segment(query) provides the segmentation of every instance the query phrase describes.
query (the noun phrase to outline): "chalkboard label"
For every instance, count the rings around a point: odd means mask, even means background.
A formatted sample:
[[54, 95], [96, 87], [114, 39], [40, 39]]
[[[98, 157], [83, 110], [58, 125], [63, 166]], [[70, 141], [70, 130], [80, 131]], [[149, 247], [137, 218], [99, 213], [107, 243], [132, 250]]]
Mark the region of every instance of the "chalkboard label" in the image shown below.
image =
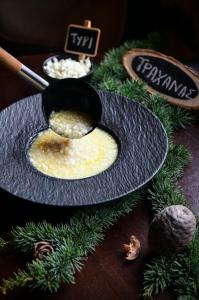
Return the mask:
[[152, 50], [142, 49], [134, 49], [124, 55], [123, 60], [124, 65], [130, 75], [135, 79], [139, 79], [146, 83], [149, 91], [152, 92], [158, 92], [167, 98], [168, 101], [181, 106], [188, 107], [199, 107], [199, 82], [198, 75], [192, 70], [187, 67], [173, 58], [164, 55], [158, 52]]
[[67, 35], [64, 50], [69, 53], [78, 54], [84, 54], [88, 56], [96, 56], [99, 42], [100, 33], [100, 29], [91, 27], [90, 28], [82, 26], [70, 24], [68, 27]]

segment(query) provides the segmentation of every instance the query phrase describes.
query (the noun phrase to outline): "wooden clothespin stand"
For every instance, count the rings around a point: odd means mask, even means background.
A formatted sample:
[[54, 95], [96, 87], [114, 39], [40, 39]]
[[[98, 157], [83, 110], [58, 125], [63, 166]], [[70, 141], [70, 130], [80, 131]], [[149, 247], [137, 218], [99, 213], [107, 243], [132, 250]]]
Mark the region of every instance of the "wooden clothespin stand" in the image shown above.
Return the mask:
[[85, 20], [83, 25], [70, 24], [68, 27], [65, 44], [64, 48], [64, 52], [78, 55], [78, 60], [85, 60], [86, 56], [92, 57], [96, 56], [98, 48], [100, 35], [101, 32], [99, 28], [97, 28], [91, 27], [91, 21], [89, 20]]
[[[89, 20], [84, 20], [84, 27], [89, 28], [91, 28], [91, 21]], [[78, 60], [80, 61], [84, 61], [86, 57], [86, 55], [85, 54], [82, 54], [78, 55]]]

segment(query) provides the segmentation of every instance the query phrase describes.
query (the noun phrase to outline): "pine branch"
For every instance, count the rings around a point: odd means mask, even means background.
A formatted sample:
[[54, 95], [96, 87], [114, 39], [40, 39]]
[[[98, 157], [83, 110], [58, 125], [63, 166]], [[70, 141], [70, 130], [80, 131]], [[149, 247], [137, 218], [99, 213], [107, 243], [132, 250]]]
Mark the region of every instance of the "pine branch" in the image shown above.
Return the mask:
[[13, 274], [13, 278], [6, 279], [6, 281], [4, 278], [3, 282], [0, 287], [1, 292], [5, 295], [7, 294], [7, 291], [11, 290], [15, 289], [14, 288], [27, 286], [27, 284], [30, 280], [30, 282], [34, 279], [28, 276], [30, 275], [28, 273], [24, 271], [18, 270], [18, 272]]
[[185, 166], [189, 163], [191, 159], [191, 155], [189, 151], [185, 146], [181, 145], [170, 144], [169, 147], [169, 151], [167, 157], [167, 159], [161, 171], [161, 175], [163, 172], [167, 177], [171, 178], [175, 181], [181, 176], [182, 176]]
[[87, 254], [94, 251], [99, 242], [103, 240], [103, 232], [116, 222], [120, 216], [130, 213], [132, 209], [142, 198], [143, 191], [141, 190], [133, 194], [125, 197], [113, 205], [109, 205], [78, 210], [67, 225], [62, 224], [55, 226], [45, 222], [37, 224], [29, 223], [24, 227], [17, 227], [11, 232], [12, 242], [16, 249], [22, 253], [33, 252], [34, 244], [41, 240], [48, 241], [54, 247], [55, 252], [47, 257], [42, 261], [37, 259], [28, 264], [25, 272], [20, 271], [15, 274], [14, 278], [10, 278], [4, 281], [1, 288], [4, 293], [12, 288], [22, 286], [22, 282], [26, 277], [26, 286], [33, 288], [38, 288], [55, 292], [59, 287], [62, 282], [71, 283], [75, 283], [75, 272], [80, 270]]
[[0, 251], [3, 250], [4, 246], [5, 248], [6, 242], [6, 241], [1, 238], [0, 239]]
[[166, 288], [170, 288], [175, 291], [176, 295], [178, 295], [178, 299], [186, 299], [191, 299], [195, 300], [199, 298], [199, 264], [198, 266], [199, 258], [198, 248], [199, 244], [199, 227], [197, 227], [195, 237], [189, 247], [181, 253], [169, 256], [163, 256], [159, 258], [155, 258], [148, 264], [144, 274], [144, 279], [143, 284], [144, 288], [143, 297], [146, 299], [152, 299], [152, 297], [160, 292], [165, 290]]
[[184, 195], [180, 189], [176, 185], [176, 181], [183, 173], [184, 168], [190, 160], [190, 154], [188, 150], [184, 146], [180, 145], [176, 145], [170, 144], [168, 155], [167, 159], [163, 167], [159, 173], [152, 181], [152, 186], [148, 189], [149, 194], [148, 198], [152, 204], [152, 208], [154, 213], [158, 213], [160, 211], [164, 208], [170, 205], [175, 205], [177, 204], [186, 205], [186, 201]]

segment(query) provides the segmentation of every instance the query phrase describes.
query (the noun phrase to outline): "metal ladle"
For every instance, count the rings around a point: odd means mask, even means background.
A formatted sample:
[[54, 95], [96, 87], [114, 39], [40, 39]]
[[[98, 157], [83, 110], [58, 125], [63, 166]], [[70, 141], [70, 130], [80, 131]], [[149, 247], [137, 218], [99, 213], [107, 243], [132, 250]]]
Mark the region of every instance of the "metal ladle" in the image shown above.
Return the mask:
[[[78, 79], [66, 78], [68, 79], [62, 79], [51, 84], [24, 65], [18, 60], [6, 51], [0, 46], [0, 62], [2, 63], [12, 71], [31, 83], [39, 89], [42, 93], [42, 101], [43, 113], [46, 120], [49, 126], [49, 118], [52, 111], [68, 110], [72, 110], [87, 113], [92, 119], [92, 128], [86, 134], [90, 133], [98, 124], [100, 120], [102, 112], [102, 107], [100, 98], [98, 94], [92, 86], [85, 82]], [[54, 132], [56, 130], [53, 128]], [[60, 135], [60, 133], [56, 132]]]

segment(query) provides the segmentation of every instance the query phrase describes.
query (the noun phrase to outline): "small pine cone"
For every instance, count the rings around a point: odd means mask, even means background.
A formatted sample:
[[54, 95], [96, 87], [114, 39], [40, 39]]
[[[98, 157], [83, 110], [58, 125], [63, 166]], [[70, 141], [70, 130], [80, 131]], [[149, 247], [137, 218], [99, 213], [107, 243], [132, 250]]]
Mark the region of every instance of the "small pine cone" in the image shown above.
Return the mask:
[[126, 257], [124, 258], [128, 261], [131, 261], [136, 259], [139, 255], [141, 249], [141, 245], [139, 240], [133, 235], [130, 237], [130, 241], [129, 244], [123, 244], [123, 249], [125, 253]]
[[39, 258], [41, 260], [47, 255], [53, 254], [54, 250], [52, 246], [49, 242], [44, 241], [40, 241], [38, 242], [34, 245], [34, 250], [33, 255], [35, 258]]

